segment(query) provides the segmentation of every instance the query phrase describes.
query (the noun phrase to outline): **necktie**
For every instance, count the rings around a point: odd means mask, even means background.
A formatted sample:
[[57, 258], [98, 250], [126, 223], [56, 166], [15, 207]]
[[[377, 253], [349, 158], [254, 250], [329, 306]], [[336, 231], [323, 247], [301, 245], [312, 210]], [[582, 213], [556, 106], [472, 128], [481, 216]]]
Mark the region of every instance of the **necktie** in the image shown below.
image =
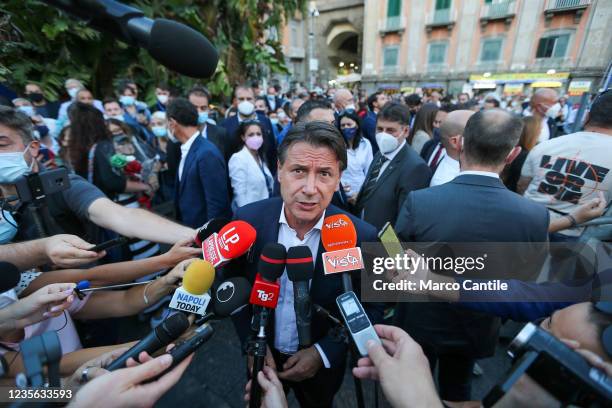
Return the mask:
[[377, 160], [373, 165], [370, 173], [362, 188], [358, 205], [360, 208], [362, 203], [366, 200], [374, 188], [376, 184], [379, 174], [384, 163], [388, 160], [385, 156], [381, 154]]
[[430, 167], [433, 173], [436, 170], [438, 165], [439, 165], [443, 148], [439, 143], [437, 146], [437, 150], [430, 164]]

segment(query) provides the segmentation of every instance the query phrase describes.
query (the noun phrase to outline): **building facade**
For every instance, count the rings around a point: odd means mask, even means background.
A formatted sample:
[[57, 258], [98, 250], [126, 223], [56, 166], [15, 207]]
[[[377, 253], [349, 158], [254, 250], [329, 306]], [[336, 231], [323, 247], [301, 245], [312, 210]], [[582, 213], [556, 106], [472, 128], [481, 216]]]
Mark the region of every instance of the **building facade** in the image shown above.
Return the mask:
[[418, 88], [441, 89], [453, 94], [466, 90], [488, 92], [495, 91], [501, 94], [530, 93], [532, 88], [540, 86], [555, 87], [572, 95], [587, 91], [596, 91], [612, 58], [612, 1], [606, 0], [365, 0], [362, 63], [362, 86], [370, 92], [382, 88], [410, 91]]

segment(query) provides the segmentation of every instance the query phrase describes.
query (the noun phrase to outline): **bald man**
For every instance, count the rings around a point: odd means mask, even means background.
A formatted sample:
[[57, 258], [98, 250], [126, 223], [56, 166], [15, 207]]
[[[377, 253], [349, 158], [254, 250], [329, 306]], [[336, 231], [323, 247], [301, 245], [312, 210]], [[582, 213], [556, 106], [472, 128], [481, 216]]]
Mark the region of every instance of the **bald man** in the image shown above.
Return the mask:
[[444, 155], [437, 168], [431, 180], [430, 187], [446, 183], [454, 179], [460, 172], [460, 166], [459, 159], [461, 150], [463, 133], [468, 119], [475, 113], [470, 110], [458, 110], [449, 113], [440, 127], [441, 143], [444, 149]]
[[530, 99], [530, 108], [532, 115], [540, 120], [541, 124], [541, 128], [538, 140], [538, 143], [540, 143], [558, 136], [556, 125], [553, 118], [547, 116], [547, 111], [557, 103], [558, 99], [558, 95], [555, 90], [548, 88], [539, 88]]
[[355, 100], [353, 94], [348, 89], [342, 88], [336, 91], [333, 98], [333, 104], [337, 114], [344, 110], [356, 110], [355, 104]]

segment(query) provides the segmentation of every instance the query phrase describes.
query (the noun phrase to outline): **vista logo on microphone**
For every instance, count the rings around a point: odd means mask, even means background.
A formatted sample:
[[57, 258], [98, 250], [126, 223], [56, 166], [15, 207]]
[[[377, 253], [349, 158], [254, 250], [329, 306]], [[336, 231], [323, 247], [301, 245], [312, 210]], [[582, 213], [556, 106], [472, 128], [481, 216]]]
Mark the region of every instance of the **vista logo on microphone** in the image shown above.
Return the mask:
[[323, 253], [322, 257], [324, 272], [326, 275], [330, 274], [347, 272], [348, 271], [358, 270], [363, 268], [363, 261], [361, 251], [359, 247], [355, 247], [346, 249]]
[[[324, 227], [328, 229], [332, 229], [337, 228], [346, 227], [349, 225], [348, 224], [344, 219], [340, 218], [338, 219], [334, 219], [324, 224]], [[332, 217], [327, 217], [330, 218]]]

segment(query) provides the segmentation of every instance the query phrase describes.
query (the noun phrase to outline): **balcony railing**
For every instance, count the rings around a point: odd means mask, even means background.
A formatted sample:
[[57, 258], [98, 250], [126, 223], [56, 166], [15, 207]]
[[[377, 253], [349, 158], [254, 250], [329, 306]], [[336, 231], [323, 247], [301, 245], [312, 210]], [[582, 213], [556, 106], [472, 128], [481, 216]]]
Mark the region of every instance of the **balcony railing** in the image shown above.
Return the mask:
[[379, 26], [379, 32], [382, 33], [399, 32], [404, 30], [406, 26], [405, 20], [404, 16], [392, 16], [380, 21]]
[[397, 75], [399, 71], [399, 66], [395, 65], [393, 66], [383, 66], [382, 70], [382, 74], [387, 76], [391, 75]]
[[456, 11], [454, 8], [449, 8], [447, 9], [437, 9], [430, 13], [427, 18], [427, 22], [426, 27], [428, 31], [435, 27], [441, 27], [445, 26], [451, 29], [454, 25], [457, 18]]
[[516, 13], [516, 1], [511, 0], [490, 4], [485, 4], [481, 11], [481, 20], [490, 20], [505, 19], [514, 16]]
[[569, 10], [575, 10], [579, 9], [586, 8], [592, 3], [592, 0], [548, 0], [546, 5], [545, 12], [555, 12]]

